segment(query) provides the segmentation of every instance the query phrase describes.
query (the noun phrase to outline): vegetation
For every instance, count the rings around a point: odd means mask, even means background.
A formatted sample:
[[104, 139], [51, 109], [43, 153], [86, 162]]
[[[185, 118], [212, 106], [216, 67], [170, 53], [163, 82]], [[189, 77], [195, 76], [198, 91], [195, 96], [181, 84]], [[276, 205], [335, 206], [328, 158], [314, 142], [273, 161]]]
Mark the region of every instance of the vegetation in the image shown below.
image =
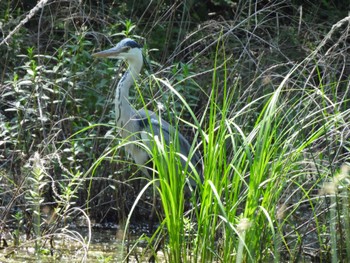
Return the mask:
[[[123, 243], [122, 256], [99, 258], [101, 262], [121, 261], [198, 262], [350, 262], [349, 168], [350, 131], [350, 84], [349, 31], [350, 19], [345, 1], [264, 1], [217, 0], [205, 1], [153, 1], [140, 3], [135, 1], [42, 1], [0, 1], [0, 10], [0, 165], [0, 261], [10, 258], [16, 259], [16, 252], [28, 248], [33, 248], [35, 256], [50, 262], [73, 252], [66, 251], [65, 242], [69, 242], [81, 261], [88, 261], [93, 228], [115, 224], [122, 228]], [[193, 148], [202, 154], [204, 170], [202, 183], [199, 174], [193, 174], [190, 179], [197, 182], [196, 189], [188, 188], [185, 176], [178, 177], [176, 147], [164, 148], [161, 138], [155, 141], [153, 149], [148, 149], [154, 157], [154, 176], [146, 179], [122, 149], [127, 142], [119, 138], [114, 119], [113, 104], [115, 81], [119, 79], [122, 63], [111, 60], [94, 60], [90, 54], [114, 44], [127, 35], [143, 44], [146, 66], [132, 94], [134, 108], [147, 108], [159, 113], [193, 142]], [[133, 224], [148, 222], [154, 194], [157, 200], [157, 222], [134, 241], [129, 231]]]

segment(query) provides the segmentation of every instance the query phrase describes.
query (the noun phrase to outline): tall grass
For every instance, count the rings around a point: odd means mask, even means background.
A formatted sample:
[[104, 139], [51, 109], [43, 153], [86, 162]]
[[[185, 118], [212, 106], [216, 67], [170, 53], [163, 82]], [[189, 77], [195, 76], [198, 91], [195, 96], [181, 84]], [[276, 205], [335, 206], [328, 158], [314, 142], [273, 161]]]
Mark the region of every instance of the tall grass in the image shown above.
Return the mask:
[[[322, 203], [323, 198], [315, 196], [313, 192], [321, 182], [332, 176], [331, 169], [319, 167], [322, 162], [322, 145], [330, 134], [336, 134], [339, 127], [346, 127], [350, 109], [343, 108], [337, 100], [333, 100], [326, 95], [323, 87], [299, 87], [298, 76], [303, 73], [308, 59], [294, 66], [284, 77], [274, 91], [257, 98], [235, 113], [231, 111], [239, 82], [228, 83], [225, 57], [219, 55], [223, 47], [218, 41], [213, 71], [211, 91], [201, 120], [197, 120], [189, 105], [169, 82], [157, 80], [176, 96], [193, 118], [193, 126], [200, 143], [203, 159], [203, 182], [196, 180], [197, 186], [191, 197], [185, 196], [186, 177], [178, 171], [178, 148], [174, 146], [166, 147], [162, 136], [154, 138], [152, 153], [157, 172], [158, 190], [162, 204], [161, 223], [155, 235], [167, 235], [165, 249], [166, 262], [279, 262], [283, 259], [289, 258], [295, 260], [301, 257], [301, 248], [305, 234], [297, 227], [294, 231], [295, 237], [285, 236], [285, 230], [300, 222], [292, 219], [298, 211], [308, 215], [304, 224], [315, 224], [315, 230], [311, 231], [320, 244], [324, 243], [322, 236], [325, 230], [318, 198]], [[330, 223], [332, 262], [338, 261], [336, 226], [343, 221], [337, 219], [336, 200], [347, 201], [333, 192], [331, 198]], [[257, 105], [261, 105], [261, 110], [251, 126], [238, 122], [256, 110]], [[319, 178], [305, 181], [309, 171]], [[187, 202], [192, 202], [192, 208], [189, 214], [184, 209]], [[224, 62], [221, 68], [217, 67], [218, 57], [224, 57]], [[177, 128], [181, 117], [172, 123]], [[193, 227], [186, 227], [189, 219]], [[216, 74], [220, 68], [224, 74]], [[306, 204], [310, 206], [306, 209], [301, 208]], [[309, 169], [310, 164], [316, 169]], [[197, 149], [194, 142], [193, 150]], [[320, 76], [319, 83], [323, 82]]]

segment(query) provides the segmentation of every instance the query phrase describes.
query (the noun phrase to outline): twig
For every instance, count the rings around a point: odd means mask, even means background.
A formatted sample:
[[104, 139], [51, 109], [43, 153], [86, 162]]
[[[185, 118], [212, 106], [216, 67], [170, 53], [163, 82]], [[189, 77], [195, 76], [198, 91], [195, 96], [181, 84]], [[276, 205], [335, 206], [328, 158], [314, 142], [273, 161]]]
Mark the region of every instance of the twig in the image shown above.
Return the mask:
[[30, 10], [28, 15], [22, 20], [20, 22], [5, 38], [1, 41], [0, 46], [4, 44], [7, 44], [8, 46], [8, 41], [17, 31], [33, 17], [48, 1], [49, 0], [41, 0], [35, 7]]

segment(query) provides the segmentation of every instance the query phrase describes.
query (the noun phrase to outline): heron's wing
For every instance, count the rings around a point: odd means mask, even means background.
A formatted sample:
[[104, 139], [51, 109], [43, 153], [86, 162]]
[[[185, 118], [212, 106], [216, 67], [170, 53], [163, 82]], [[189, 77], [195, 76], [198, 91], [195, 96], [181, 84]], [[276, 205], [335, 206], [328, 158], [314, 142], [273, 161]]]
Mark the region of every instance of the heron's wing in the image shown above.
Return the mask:
[[164, 140], [167, 145], [171, 142], [176, 138], [178, 139], [180, 152], [187, 156], [189, 153], [190, 145], [186, 138], [172, 126], [167, 122], [157, 116], [154, 112], [150, 111], [146, 111], [142, 109], [138, 111], [135, 119], [137, 122], [141, 131], [147, 132], [151, 136], [158, 136], [158, 137], [162, 136]]
[[[137, 122], [141, 132], [141, 139], [146, 143], [148, 147], [152, 147], [150, 141], [154, 140], [149, 136], [158, 136], [158, 138], [163, 138], [167, 146], [172, 142], [173, 144], [176, 138], [179, 151], [183, 156], [187, 158], [190, 152], [191, 146], [186, 138], [177, 130], [167, 122], [157, 116], [158, 115], [151, 111], [146, 111], [143, 109], [136, 112], [135, 116], [136, 117], [132, 119]], [[192, 164], [198, 168], [200, 165], [200, 155], [196, 152], [192, 155], [191, 160]], [[181, 158], [182, 164], [186, 163], [187, 160]]]

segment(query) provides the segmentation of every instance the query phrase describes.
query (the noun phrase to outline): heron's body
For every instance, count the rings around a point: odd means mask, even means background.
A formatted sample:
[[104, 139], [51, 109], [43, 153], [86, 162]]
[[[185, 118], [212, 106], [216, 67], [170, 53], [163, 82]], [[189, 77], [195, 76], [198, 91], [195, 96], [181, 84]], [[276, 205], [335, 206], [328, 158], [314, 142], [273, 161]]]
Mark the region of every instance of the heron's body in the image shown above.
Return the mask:
[[[179, 153], [187, 158], [189, 156], [191, 147], [188, 141], [181, 134], [165, 121], [159, 118], [154, 112], [142, 109], [136, 111], [129, 102], [129, 90], [138, 78], [143, 65], [143, 60], [141, 48], [136, 42], [131, 39], [127, 38], [119, 42], [116, 47], [94, 54], [94, 56], [101, 57], [111, 57], [123, 59], [127, 62], [128, 68], [120, 80], [116, 88], [115, 105], [115, 109], [116, 123], [120, 131], [122, 138], [126, 139], [131, 142], [126, 144], [126, 150], [132, 157], [136, 164], [140, 165], [143, 172], [148, 175], [148, 171], [144, 166], [150, 159], [149, 153], [142, 147], [140, 147], [140, 141], [152, 151], [151, 136], [161, 136], [168, 145], [175, 139], [178, 139]], [[192, 154], [191, 161], [194, 167], [196, 166], [199, 161], [198, 154]], [[181, 164], [185, 165], [187, 160], [181, 158]]]

